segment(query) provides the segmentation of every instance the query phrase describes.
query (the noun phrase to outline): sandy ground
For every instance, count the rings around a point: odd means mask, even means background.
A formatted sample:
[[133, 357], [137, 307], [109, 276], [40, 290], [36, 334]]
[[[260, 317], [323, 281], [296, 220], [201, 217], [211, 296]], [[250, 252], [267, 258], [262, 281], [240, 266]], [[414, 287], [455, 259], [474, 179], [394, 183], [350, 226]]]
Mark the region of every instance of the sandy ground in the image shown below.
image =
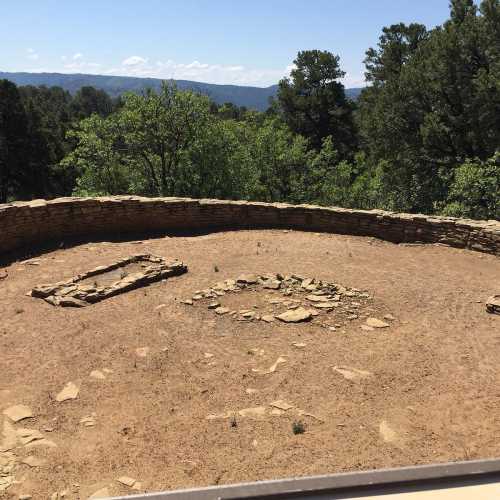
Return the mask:
[[[119, 243], [95, 242], [42, 254], [37, 266], [16, 262], [0, 270], [9, 276], [0, 281], [0, 432], [28, 436], [26, 429], [41, 431], [43, 438], [0, 454], [0, 477], [15, 481], [0, 498], [17, 498], [24, 493], [43, 500], [65, 491], [65, 498], [84, 498], [101, 489], [114, 495], [225, 483], [500, 456], [500, 317], [485, 313], [484, 299], [500, 290], [500, 260], [493, 256], [439, 246], [402, 246], [367, 238], [288, 231], [240, 231]], [[332, 318], [299, 325], [237, 321], [226, 315], [219, 317], [200, 303], [190, 307], [179, 302], [216, 282], [246, 273], [296, 273], [366, 290], [373, 296], [368, 314], [395, 316], [389, 328], [366, 331], [360, 328], [365, 319]], [[182, 260], [189, 266], [189, 273], [79, 309], [57, 308], [25, 294], [36, 284], [55, 282], [140, 251]], [[219, 298], [222, 304], [234, 308], [262, 307], [262, 297], [248, 292]], [[15, 424], [1, 412], [20, 403], [29, 407], [34, 415]], [[266, 408], [265, 416], [206, 419], [210, 416], [261, 406]], [[355, 382], [345, 379], [333, 366], [349, 366], [372, 374]], [[58, 402], [56, 396], [70, 380], [80, 388], [76, 399]], [[284, 400], [294, 408], [273, 416], [270, 402]], [[266, 376], [256, 372], [270, 367], [280, 356], [287, 360]], [[39, 467], [21, 463], [29, 455], [41, 459]], [[291, 426], [300, 419], [306, 432], [295, 435]], [[123, 475], [133, 479], [131, 487], [116, 481]], [[93, 427], [80, 423], [83, 417], [92, 417]], [[105, 379], [89, 376], [98, 369]], [[339, 323], [335, 332], [323, 325]], [[299, 409], [314, 416], [299, 415]]]

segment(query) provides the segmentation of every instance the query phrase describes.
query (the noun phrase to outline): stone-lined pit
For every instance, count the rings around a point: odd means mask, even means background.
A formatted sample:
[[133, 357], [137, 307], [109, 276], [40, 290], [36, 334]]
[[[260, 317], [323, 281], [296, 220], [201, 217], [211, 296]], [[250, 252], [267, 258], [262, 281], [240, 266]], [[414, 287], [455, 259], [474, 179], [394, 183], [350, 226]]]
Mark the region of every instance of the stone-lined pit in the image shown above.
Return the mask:
[[161, 257], [149, 254], [137, 254], [132, 256], [118, 260], [107, 266], [100, 266], [70, 279], [52, 284], [43, 284], [35, 286], [29, 293], [32, 297], [41, 298], [52, 305], [67, 307], [83, 307], [122, 293], [174, 276], [180, 275], [187, 272], [187, 266], [178, 260], [167, 261]]

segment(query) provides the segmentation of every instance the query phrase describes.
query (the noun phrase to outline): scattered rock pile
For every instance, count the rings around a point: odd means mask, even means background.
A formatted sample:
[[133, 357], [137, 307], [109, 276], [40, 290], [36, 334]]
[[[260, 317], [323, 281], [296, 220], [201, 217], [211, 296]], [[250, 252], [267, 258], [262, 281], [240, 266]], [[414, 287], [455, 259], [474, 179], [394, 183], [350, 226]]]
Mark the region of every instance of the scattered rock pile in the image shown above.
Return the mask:
[[58, 446], [44, 434], [37, 429], [20, 427], [18, 424], [22, 421], [33, 418], [34, 414], [29, 407], [22, 405], [15, 405], [8, 408], [3, 411], [3, 422], [0, 427], [0, 495], [14, 484], [20, 484], [19, 480], [16, 481], [16, 472], [21, 464], [27, 465], [31, 468], [36, 468], [45, 466], [47, 462], [42, 458], [36, 456], [36, 449], [40, 447], [54, 448]]
[[[246, 274], [234, 279], [229, 279], [216, 283], [208, 289], [195, 291], [192, 297], [181, 302], [187, 305], [192, 305], [208, 302], [207, 307], [220, 316], [227, 315], [232, 317], [239, 321], [254, 321], [259, 320], [271, 324], [277, 320], [284, 323], [296, 323], [308, 321], [315, 317], [335, 311], [337, 317], [345, 316], [346, 319], [351, 321], [359, 317], [360, 310], [371, 298], [368, 293], [354, 288], [348, 288], [336, 283], [323, 281], [294, 274], [287, 276], [279, 274], [264, 274], [260, 275]], [[262, 311], [257, 305], [247, 309], [234, 310], [220, 303], [221, 298], [227, 294], [236, 294], [244, 291], [261, 291], [266, 292], [266, 311]], [[379, 321], [378, 328], [389, 325], [371, 317], [375, 321]], [[366, 326], [371, 330], [373, 326]]]
[[[29, 293], [32, 297], [41, 298], [53, 305], [67, 307], [83, 307], [103, 300], [118, 294], [134, 289], [174, 276], [180, 275], [187, 272], [187, 266], [178, 260], [167, 261], [161, 257], [148, 254], [137, 254], [117, 261], [107, 266], [101, 266], [67, 280], [53, 284], [44, 284], [36, 286]], [[135, 263], [139, 263], [143, 266], [141, 271], [128, 274], [124, 272], [122, 278], [110, 285], [99, 286], [95, 284], [86, 284], [81, 282]]]

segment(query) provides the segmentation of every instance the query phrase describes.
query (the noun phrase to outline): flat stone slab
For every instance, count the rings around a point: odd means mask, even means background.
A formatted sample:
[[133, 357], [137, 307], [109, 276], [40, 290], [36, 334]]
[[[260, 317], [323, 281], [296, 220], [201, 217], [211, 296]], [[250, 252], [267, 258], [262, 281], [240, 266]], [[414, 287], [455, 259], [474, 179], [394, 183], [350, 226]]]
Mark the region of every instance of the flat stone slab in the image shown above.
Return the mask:
[[332, 369], [341, 375], [347, 380], [356, 381], [370, 377], [372, 376], [371, 372], [350, 367], [340, 366], [336, 366]]
[[373, 317], [369, 317], [366, 321], [366, 325], [369, 326], [373, 328], [386, 328], [390, 326], [389, 324], [383, 321]]
[[69, 400], [76, 399], [78, 395], [79, 391], [79, 386], [73, 382], [68, 382], [60, 392], [56, 396], [56, 401], [63, 402]]
[[300, 306], [298, 309], [292, 310], [287, 311], [281, 314], [276, 316], [277, 319], [284, 322], [290, 323], [302, 322], [311, 319], [312, 315], [311, 311], [306, 309]]
[[388, 422], [384, 420], [380, 423], [379, 427], [379, 431], [380, 435], [385, 442], [392, 443], [398, 439], [398, 435], [390, 426]]
[[[187, 272], [187, 266], [178, 260], [167, 261], [161, 257], [148, 254], [137, 254], [119, 260], [107, 266], [100, 266], [61, 283], [36, 285], [29, 294], [33, 297], [40, 298], [55, 306], [70, 307], [84, 307], [122, 293], [174, 276], [180, 275]], [[95, 286], [83, 283], [83, 281], [136, 263], [144, 264], [142, 271], [129, 274], [109, 285]]]
[[10, 419], [14, 422], [20, 421], [24, 419], [33, 417], [32, 410], [28, 407], [24, 405], [15, 405], [6, 409], [3, 413]]

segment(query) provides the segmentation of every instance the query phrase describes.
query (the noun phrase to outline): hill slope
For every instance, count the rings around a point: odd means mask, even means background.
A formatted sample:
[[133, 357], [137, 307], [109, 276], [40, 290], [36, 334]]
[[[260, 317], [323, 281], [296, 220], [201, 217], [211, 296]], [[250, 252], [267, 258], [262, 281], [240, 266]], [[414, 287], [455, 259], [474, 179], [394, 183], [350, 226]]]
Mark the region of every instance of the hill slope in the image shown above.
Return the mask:
[[[127, 91], [140, 92], [147, 88], [159, 89], [163, 80], [154, 78], [143, 78], [119, 76], [76, 74], [42, 73], [16, 73], [0, 72], [0, 79], [7, 79], [19, 85], [50, 86], [59, 86], [73, 93], [83, 86], [92, 86], [105, 91], [112, 96], [115, 97]], [[274, 85], [264, 88], [248, 86], [210, 84], [185, 80], [174, 80], [180, 90], [192, 90], [207, 95], [219, 104], [231, 101], [233, 104], [263, 111], [268, 107], [269, 98], [276, 95], [278, 86]], [[347, 96], [355, 100], [362, 89], [355, 88], [346, 90]]]

